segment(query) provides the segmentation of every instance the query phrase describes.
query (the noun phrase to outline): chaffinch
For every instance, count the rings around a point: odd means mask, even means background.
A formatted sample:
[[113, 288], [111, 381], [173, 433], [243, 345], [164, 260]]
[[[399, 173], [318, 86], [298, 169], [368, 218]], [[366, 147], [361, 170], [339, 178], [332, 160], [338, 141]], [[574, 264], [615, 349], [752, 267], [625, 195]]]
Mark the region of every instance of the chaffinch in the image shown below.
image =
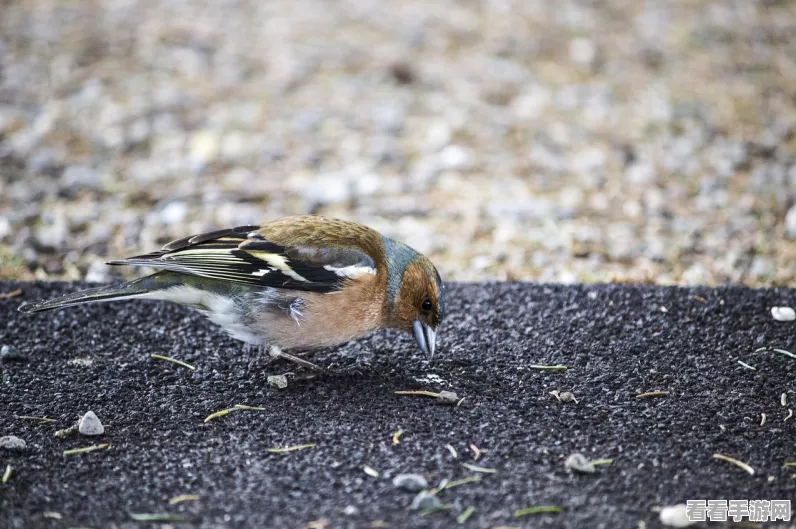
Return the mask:
[[[293, 216], [255, 226], [243, 226], [190, 236], [168, 243], [160, 251], [107, 263], [113, 265], [148, 266], [162, 271], [119, 285], [89, 289], [48, 301], [24, 304], [18, 310], [31, 313], [86, 303], [128, 299], [165, 300], [196, 308], [233, 337], [246, 343], [261, 346], [275, 345], [283, 349], [305, 349], [335, 345], [355, 339], [380, 328], [395, 328], [412, 333], [430, 362], [434, 354], [437, 332], [444, 313], [443, 285], [439, 273], [426, 257], [405, 245], [358, 223], [316, 216]], [[285, 357], [306, 365], [313, 365], [285, 352]]]

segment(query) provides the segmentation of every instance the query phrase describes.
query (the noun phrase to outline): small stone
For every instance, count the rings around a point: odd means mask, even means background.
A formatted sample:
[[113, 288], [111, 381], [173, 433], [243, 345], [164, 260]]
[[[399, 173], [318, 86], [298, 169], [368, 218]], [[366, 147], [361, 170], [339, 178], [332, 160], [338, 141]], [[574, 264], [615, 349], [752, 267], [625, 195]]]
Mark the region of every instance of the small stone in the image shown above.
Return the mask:
[[189, 206], [184, 202], [178, 201], [168, 203], [160, 212], [159, 215], [161, 221], [166, 224], [179, 224], [184, 222], [188, 215], [189, 211]]
[[26, 442], [22, 439], [12, 435], [0, 437], [0, 450], [17, 451], [24, 451], [27, 447]]
[[78, 430], [80, 434], [89, 436], [102, 435], [104, 432], [104, 427], [96, 415], [93, 411], [88, 411], [81, 419], [79, 423]]
[[[788, 211], [785, 217], [785, 225], [787, 237], [790, 239], [796, 239], [796, 205], [793, 205]], [[795, 167], [790, 170], [793, 172], [796, 165], [793, 166]]]
[[392, 482], [395, 487], [411, 492], [418, 492], [428, 487], [428, 483], [425, 477], [419, 474], [398, 474], [393, 478]]
[[221, 145], [221, 137], [216, 131], [208, 130], [202, 130], [197, 132], [191, 137], [189, 146], [190, 154], [190, 158], [195, 167], [199, 168], [215, 160], [220, 151]]
[[267, 382], [271, 387], [275, 387], [279, 389], [285, 389], [288, 385], [288, 381], [286, 375], [274, 375], [267, 377]]
[[411, 507], [412, 510], [422, 510], [433, 509], [438, 508], [441, 504], [440, 500], [434, 495], [426, 491], [422, 491], [416, 495], [412, 502]]
[[360, 513], [359, 509], [355, 506], [353, 505], [349, 505], [342, 509], [342, 514], [346, 515], [347, 516], [354, 516]]
[[65, 438], [73, 435], [78, 432], [78, 423], [76, 423], [71, 426], [67, 428], [61, 429], [58, 430], [54, 433], [55, 437], [61, 438]]
[[559, 394], [559, 400], [563, 403], [568, 403], [573, 402], [577, 404], [578, 402], [573, 393], [572, 393], [568, 391], [564, 391]]
[[671, 527], [687, 527], [695, 523], [688, 519], [687, 512], [687, 508], [686, 504], [676, 504], [678, 505], [663, 507], [660, 512], [660, 520], [663, 525]]
[[459, 401], [458, 396], [455, 392], [447, 391], [442, 391], [439, 393], [438, 402], [441, 404], [455, 404]]
[[459, 145], [448, 145], [439, 153], [439, 159], [442, 167], [451, 170], [464, 170], [471, 166], [471, 157], [468, 151], [463, 147]]
[[580, 37], [572, 40], [570, 42], [569, 50], [570, 58], [575, 62], [586, 65], [591, 64], [596, 55], [596, 46], [592, 40], [584, 37]]
[[111, 272], [110, 274], [109, 266], [99, 261], [93, 261], [88, 268], [85, 275], [84, 281], [100, 283], [109, 282], [113, 278]]
[[752, 260], [748, 273], [751, 278], [762, 280], [773, 278], [776, 274], [777, 268], [774, 260], [761, 255], [757, 255]]
[[568, 470], [583, 473], [594, 473], [596, 469], [594, 465], [582, 454], [578, 453], [574, 453], [569, 456], [565, 462], [565, 465]]
[[566, 391], [562, 392], [558, 390], [554, 390], [548, 393], [554, 396], [558, 401], [564, 403], [568, 403], [573, 402], [577, 404], [578, 402], [573, 393]]
[[27, 357], [17, 349], [9, 345], [3, 345], [0, 349], [0, 360], [4, 362], [9, 361], [25, 361]]
[[453, 132], [451, 128], [445, 121], [437, 120], [430, 125], [427, 132], [426, 141], [426, 146], [431, 150], [437, 150], [442, 148], [449, 143], [453, 135]]
[[[796, 320], [796, 310], [790, 307], [777, 307], [771, 307], [771, 312], [773, 317], [776, 321], [787, 322]], [[1, 352], [0, 356], [2, 356]]]
[[352, 180], [349, 175], [343, 172], [334, 172], [321, 174], [316, 176], [312, 179], [304, 190], [304, 197], [308, 204], [312, 206], [344, 203], [352, 199], [353, 191]]
[[96, 171], [89, 167], [76, 165], [67, 167], [61, 176], [62, 184], [66, 189], [83, 188], [89, 188], [91, 189], [100, 187], [101, 183], [101, 177]]

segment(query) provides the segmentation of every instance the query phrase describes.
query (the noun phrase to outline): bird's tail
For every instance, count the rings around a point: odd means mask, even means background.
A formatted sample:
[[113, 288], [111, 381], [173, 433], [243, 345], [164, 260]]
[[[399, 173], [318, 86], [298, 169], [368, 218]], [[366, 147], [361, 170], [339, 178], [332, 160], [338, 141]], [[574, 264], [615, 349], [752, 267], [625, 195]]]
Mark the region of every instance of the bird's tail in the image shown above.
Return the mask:
[[73, 306], [86, 303], [103, 302], [124, 299], [132, 299], [142, 297], [153, 290], [161, 288], [155, 277], [160, 274], [153, 275], [116, 285], [87, 289], [49, 300], [31, 303], [23, 303], [17, 310], [27, 313], [32, 313]]

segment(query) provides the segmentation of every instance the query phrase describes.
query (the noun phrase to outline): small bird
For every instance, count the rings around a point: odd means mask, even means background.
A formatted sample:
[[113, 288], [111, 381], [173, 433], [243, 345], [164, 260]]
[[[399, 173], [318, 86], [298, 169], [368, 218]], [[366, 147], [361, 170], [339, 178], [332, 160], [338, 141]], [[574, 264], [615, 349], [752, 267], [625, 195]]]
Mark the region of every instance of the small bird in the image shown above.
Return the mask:
[[[118, 285], [85, 290], [51, 300], [20, 305], [19, 311], [31, 313], [88, 303], [128, 299], [164, 300], [192, 307], [220, 326], [233, 338], [260, 347], [275, 346], [280, 349], [309, 349], [345, 343], [381, 328], [395, 328], [412, 333], [429, 362], [433, 358], [437, 334], [444, 312], [443, 286], [439, 273], [429, 259], [406, 245], [382, 235], [370, 228], [350, 221], [307, 215], [282, 218], [260, 225], [241, 226], [190, 236], [168, 243], [160, 251], [107, 263], [111, 265], [148, 266], [162, 271]], [[277, 354], [311, 368], [314, 364], [288, 353]]]

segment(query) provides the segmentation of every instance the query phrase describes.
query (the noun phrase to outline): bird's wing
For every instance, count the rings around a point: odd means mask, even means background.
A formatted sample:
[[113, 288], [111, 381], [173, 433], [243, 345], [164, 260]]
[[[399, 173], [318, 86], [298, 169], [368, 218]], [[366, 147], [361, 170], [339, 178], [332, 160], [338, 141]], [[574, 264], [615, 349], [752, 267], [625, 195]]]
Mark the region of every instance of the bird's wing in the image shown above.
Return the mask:
[[107, 263], [114, 265], [135, 265], [175, 271], [192, 275], [259, 286], [326, 293], [340, 289], [345, 282], [365, 274], [376, 274], [374, 260], [366, 253], [356, 248], [314, 245], [306, 239], [297, 245], [279, 244], [268, 239], [262, 232], [259, 226], [241, 226], [191, 236], [168, 243], [160, 251]]

